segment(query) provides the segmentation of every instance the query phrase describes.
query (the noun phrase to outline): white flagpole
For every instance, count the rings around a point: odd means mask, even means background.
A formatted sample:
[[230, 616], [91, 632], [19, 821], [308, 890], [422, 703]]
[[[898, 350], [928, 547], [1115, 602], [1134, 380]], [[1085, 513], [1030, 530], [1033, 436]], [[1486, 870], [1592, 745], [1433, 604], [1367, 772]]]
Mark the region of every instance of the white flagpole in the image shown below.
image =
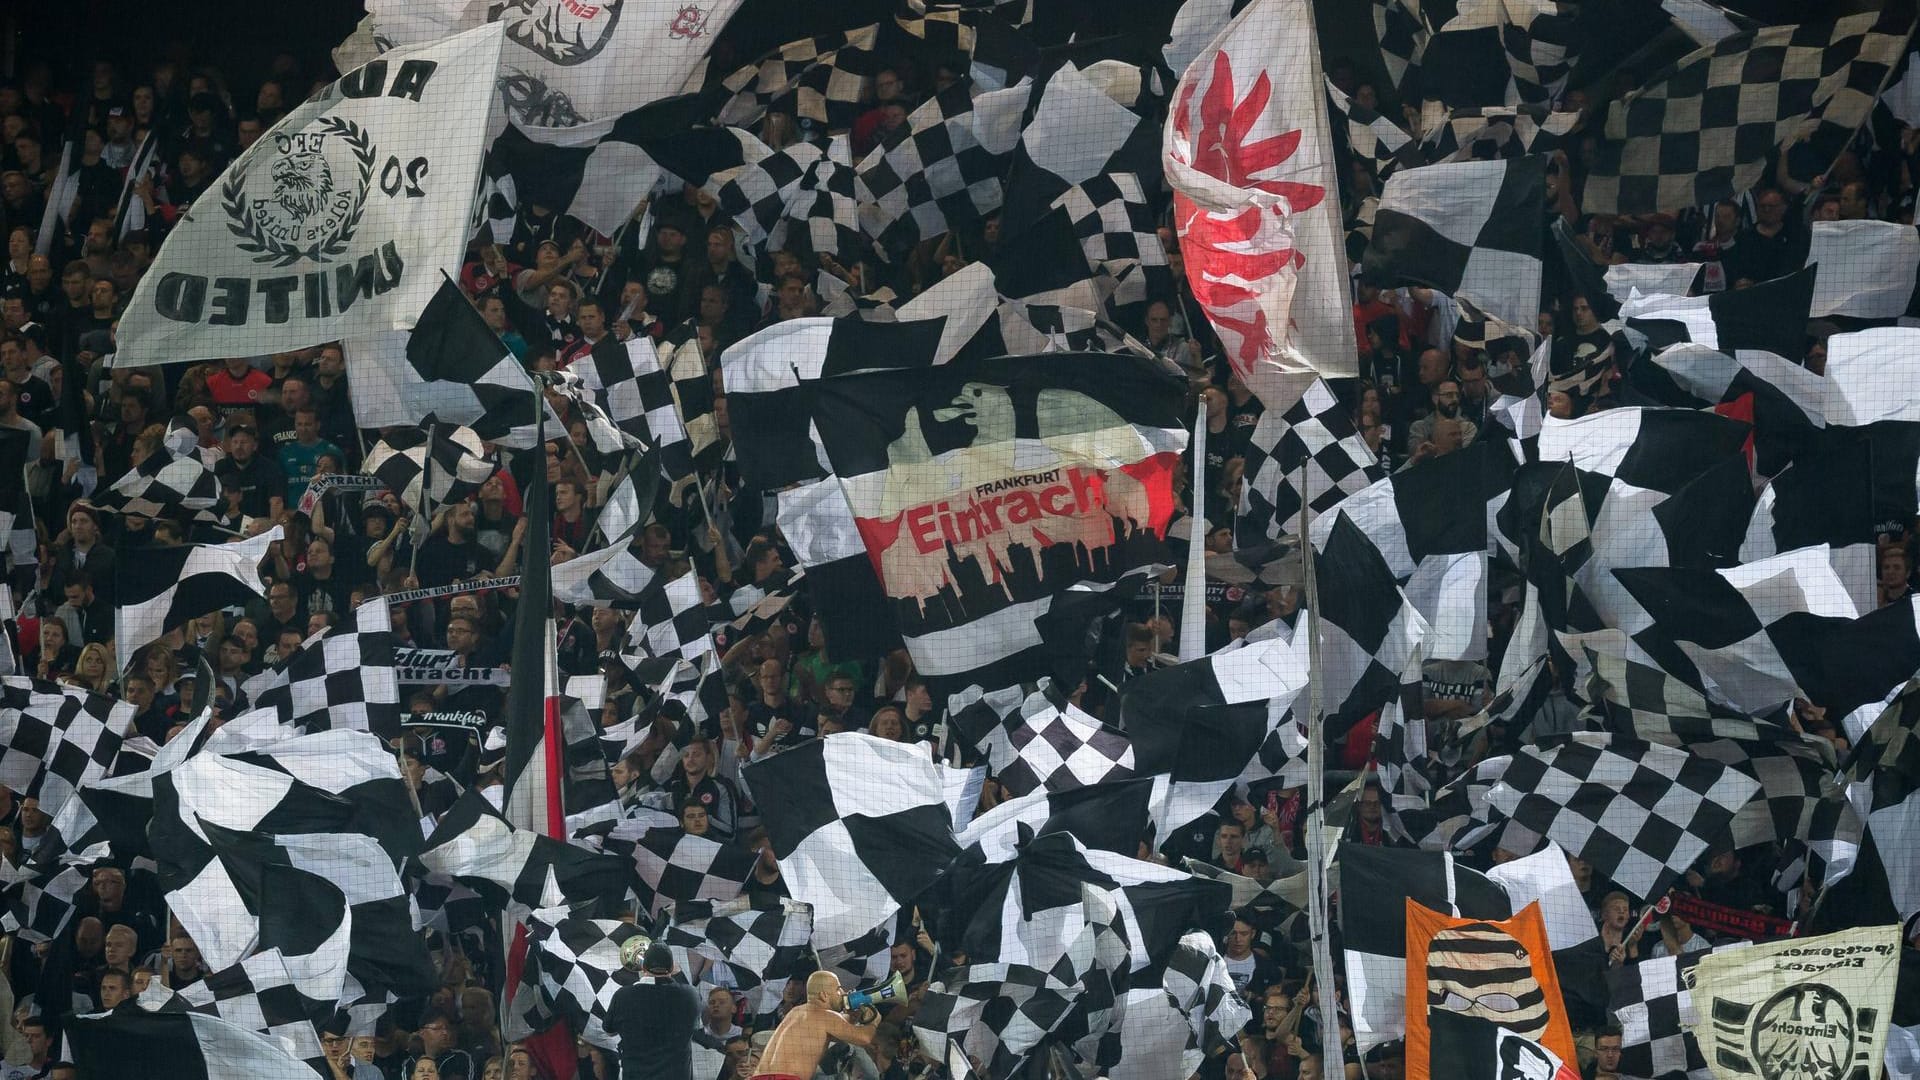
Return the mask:
[[1178, 659], [1182, 662], [1197, 661], [1205, 656], [1205, 553], [1204, 484], [1207, 430], [1205, 398], [1203, 394], [1197, 407], [1196, 423], [1191, 445], [1193, 457], [1190, 497], [1191, 526], [1182, 604]]
[[1327, 873], [1329, 857], [1325, 832], [1325, 766], [1322, 688], [1324, 674], [1321, 659], [1319, 624], [1321, 615], [1314, 556], [1309, 534], [1307, 476], [1302, 472], [1299, 536], [1302, 547], [1303, 577], [1310, 670], [1306, 737], [1308, 762], [1306, 793], [1308, 812], [1306, 828], [1308, 912], [1313, 966], [1320, 989], [1320, 1029], [1333, 1035], [1322, 1039], [1324, 1076], [1344, 1076], [1343, 1049], [1338, 1034], [1338, 985], [1330, 947], [1330, 923]]

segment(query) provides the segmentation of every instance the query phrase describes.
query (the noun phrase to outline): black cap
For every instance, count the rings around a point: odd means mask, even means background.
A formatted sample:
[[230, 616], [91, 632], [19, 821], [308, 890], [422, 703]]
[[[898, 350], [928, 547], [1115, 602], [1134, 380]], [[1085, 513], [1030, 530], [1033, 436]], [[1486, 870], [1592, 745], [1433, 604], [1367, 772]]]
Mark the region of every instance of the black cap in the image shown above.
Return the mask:
[[661, 942], [655, 942], [648, 947], [643, 956], [642, 967], [648, 973], [665, 975], [671, 972], [674, 964], [671, 948]]
[[1253, 847], [1242, 850], [1242, 862], [1256, 861], [1265, 863], [1269, 860], [1265, 849], [1260, 847]]

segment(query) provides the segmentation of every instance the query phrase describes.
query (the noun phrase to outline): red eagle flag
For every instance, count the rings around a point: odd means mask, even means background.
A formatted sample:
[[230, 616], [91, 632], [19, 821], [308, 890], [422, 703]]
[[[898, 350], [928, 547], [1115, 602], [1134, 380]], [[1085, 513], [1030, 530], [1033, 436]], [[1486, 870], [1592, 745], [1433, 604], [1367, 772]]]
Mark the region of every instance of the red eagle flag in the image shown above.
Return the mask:
[[1321, 70], [1310, 0], [1257, 0], [1229, 24], [1191, 63], [1179, 81], [1163, 142], [1164, 171], [1175, 192], [1175, 216], [1185, 270], [1195, 298], [1215, 327], [1234, 370], [1271, 410], [1289, 408], [1315, 377], [1356, 376], [1358, 360], [1351, 325], [1351, 298]]

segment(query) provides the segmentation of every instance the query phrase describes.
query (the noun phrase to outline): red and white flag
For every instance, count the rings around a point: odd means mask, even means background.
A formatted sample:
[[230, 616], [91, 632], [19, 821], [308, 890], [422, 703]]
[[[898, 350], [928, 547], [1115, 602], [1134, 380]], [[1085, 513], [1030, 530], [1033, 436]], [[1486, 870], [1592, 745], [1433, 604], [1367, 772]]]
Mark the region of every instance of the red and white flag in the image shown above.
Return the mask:
[[1259, 0], [1240, 14], [1193, 60], [1179, 81], [1162, 145], [1166, 175], [1175, 192], [1175, 214], [1185, 271], [1195, 296], [1219, 335], [1234, 370], [1270, 409], [1287, 409], [1315, 378], [1357, 375], [1349, 277], [1311, 0]]

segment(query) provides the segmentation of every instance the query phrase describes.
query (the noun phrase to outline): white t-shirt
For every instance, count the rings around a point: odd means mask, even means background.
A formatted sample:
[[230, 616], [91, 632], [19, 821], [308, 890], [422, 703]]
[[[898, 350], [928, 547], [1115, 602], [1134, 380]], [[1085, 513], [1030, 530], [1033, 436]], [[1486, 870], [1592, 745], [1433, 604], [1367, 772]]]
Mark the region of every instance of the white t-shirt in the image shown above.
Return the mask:
[[1223, 957], [1229, 976], [1233, 981], [1237, 991], [1244, 993], [1250, 984], [1256, 968], [1256, 955], [1250, 951], [1247, 956], [1238, 960]]

